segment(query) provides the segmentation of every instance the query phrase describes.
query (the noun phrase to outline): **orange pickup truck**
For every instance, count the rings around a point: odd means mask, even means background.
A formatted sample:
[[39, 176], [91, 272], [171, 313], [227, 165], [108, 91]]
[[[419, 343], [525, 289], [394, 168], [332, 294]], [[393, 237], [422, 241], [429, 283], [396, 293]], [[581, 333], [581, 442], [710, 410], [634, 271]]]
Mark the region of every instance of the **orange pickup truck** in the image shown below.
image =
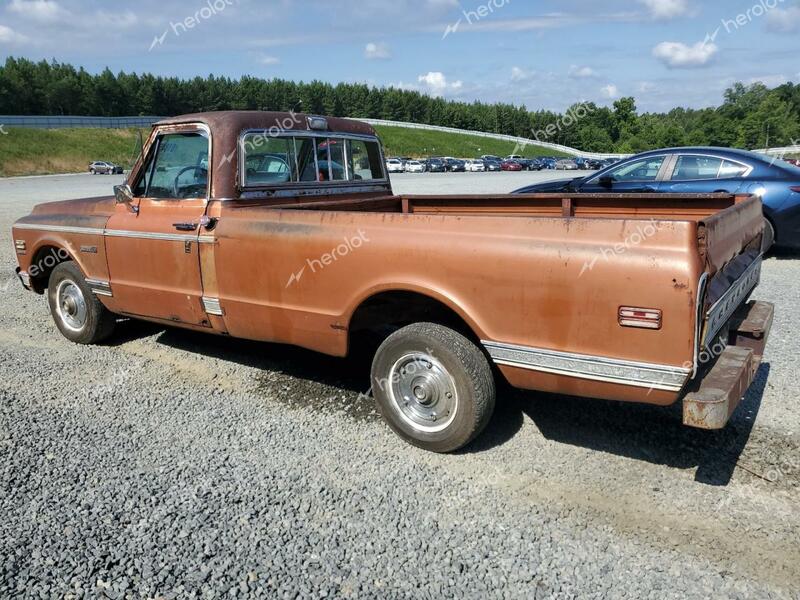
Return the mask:
[[387, 423], [408, 442], [436, 452], [452, 451], [470, 442], [487, 424], [495, 403], [495, 383], [501, 378], [518, 388], [666, 406], [682, 400], [685, 425], [710, 429], [723, 428], [753, 380], [772, 324], [773, 306], [748, 300], [759, 280], [764, 232], [759, 198], [721, 195], [569, 195], [397, 196], [392, 193], [379, 140], [370, 126], [353, 120], [269, 112], [219, 112], [170, 118], [155, 125], [125, 185], [115, 187], [115, 196], [42, 204], [12, 227], [22, 285], [47, 297], [56, 325], [67, 339], [88, 345], [110, 337], [119, 315], [220, 335], [297, 345], [334, 356], [347, 356], [363, 332], [385, 331], [372, 363], [371, 385], [378, 406]]

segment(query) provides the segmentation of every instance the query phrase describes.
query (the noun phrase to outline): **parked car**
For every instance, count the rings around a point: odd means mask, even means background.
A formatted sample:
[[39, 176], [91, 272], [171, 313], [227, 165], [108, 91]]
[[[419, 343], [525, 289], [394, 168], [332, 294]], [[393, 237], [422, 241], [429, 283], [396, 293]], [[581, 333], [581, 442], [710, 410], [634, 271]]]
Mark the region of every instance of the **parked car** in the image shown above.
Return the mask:
[[[377, 407], [390, 427], [410, 443], [435, 452], [453, 451], [472, 441], [489, 422], [495, 403], [496, 375], [517, 388], [666, 406], [682, 400], [684, 424], [709, 429], [723, 428], [757, 374], [772, 320], [772, 306], [746, 300], [758, 283], [761, 258], [757, 251], [765, 228], [759, 198], [690, 196], [697, 208], [689, 212], [672, 197], [618, 199], [616, 195], [587, 196], [563, 194], [557, 214], [550, 196], [395, 196], [385, 170], [379, 139], [367, 123], [317, 117], [270, 137], [266, 144], [251, 143], [275, 122], [297, 122], [297, 115], [253, 111], [208, 113], [166, 119], [156, 124], [125, 184], [115, 187], [115, 196], [39, 204], [12, 226], [19, 279], [25, 288], [46, 295], [54, 323], [68, 341], [95, 344], [111, 337], [119, 316], [228, 337], [294, 345], [341, 358], [359, 347], [359, 339], [386, 331], [372, 361], [370, 381]], [[317, 149], [333, 136], [345, 142], [327, 157], [347, 166], [344, 182], [317, 179]], [[284, 158], [290, 167], [272, 181], [243, 169], [251, 153]], [[722, 334], [726, 342], [717, 366], [704, 359]], [[56, 383], [81, 383], [81, 369], [53, 375]], [[213, 150], [232, 161], [207, 160]], [[624, 253], [603, 250], [625, 245]]]
[[579, 167], [577, 162], [573, 159], [562, 159], [556, 162], [556, 170], [578, 170]]
[[123, 168], [120, 166], [110, 162], [104, 161], [96, 161], [89, 163], [88, 172], [93, 175], [98, 174], [123, 174]]
[[405, 172], [410, 173], [422, 173], [426, 171], [426, 167], [424, 163], [420, 161], [416, 160], [410, 160], [405, 163]]
[[598, 159], [585, 159], [584, 161], [583, 168], [587, 170], [599, 170], [605, 167], [605, 163]]
[[486, 172], [498, 172], [502, 171], [501, 162], [496, 160], [486, 159], [482, 159], [484, 164]]
[[502, 171], [515, 172], [524, 170], [523, 166], [519, 162], [512, 160], [504, 160], [501, 164]]
[[633, 156], [587, 177], [546, 182], [525, 187], [514, 193], [553, 192], [675, 193], [703, 193], [724, 192], [730, 194], [756, 194], [762, 198], [769, 236], [778, 247], [800, 248], [800, 168], [765, 155], [741, 150], [709, 147], [688, 147], [657, 150]]
[[431, 157], [425, 161], [426, 171], [432, 173], [443, 173], [447, 171], [447, 166], [444, 159], [436, 157]]
[[543, 170], [555, 170], [557, 163], [557, 159], [550, 157], [541, 157], [539, 161]]
[[504, 159], [494, 155], [482, 155], [480, 158], [485, 161], [488, 160], [499, 163], [501, 163]]
[[447, 172], [465, 172], [465, 166], [464, 161], [450, 157], [446, 157], [444, 160], [445, 162]]
[[468, 159], [465, 161], [465, 168], [467, 172], [486, 172], [486, 166], [482, 160], [472, 159]]
[[514, 160], [519, 161], [525, 158], [524, 156], [518, 155], [513, 155], [513, 154], [508, 156], [503, 160]]
[[403, 164], [401, 160], [396, 158], [391, 158], [386, 160], [386, 168], [388, 173], [404, 173], [404, 168]]

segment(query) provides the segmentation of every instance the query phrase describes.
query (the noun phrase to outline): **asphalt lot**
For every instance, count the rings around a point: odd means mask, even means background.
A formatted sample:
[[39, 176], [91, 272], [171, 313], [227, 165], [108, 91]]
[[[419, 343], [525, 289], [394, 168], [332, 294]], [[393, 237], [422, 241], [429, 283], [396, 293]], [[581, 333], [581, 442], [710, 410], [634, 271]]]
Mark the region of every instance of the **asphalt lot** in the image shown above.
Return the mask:
[[[107, 194], [120, 177], [78, 176], [0, 180], [0, 460], [0, 596], [148, 598], [243, 596], [299, 597], [754, 598], [800, 598], [800, 381], [797, 377], [800, 257], [769, 257], [756, 297], [776, 303], [776, 320], [759, 377], [726, 430], [712, 433], [682, 428], [679, 410], [501, 390], [495, 418], [479, 441], [456, 455], [432, 455], [406, 445], [387, 429], [362, 393], [368, 385], [364, 365], [279, 346], [241, 342], [128, 322], [108, 346], [72, 346], [55, 330], [43, 298], [22, 291], [15, 279], [10, 225], [39, 201]], [[555, 176], [553, 172], [394, 175], [395, 189], [403, 193], [497, 193]]]

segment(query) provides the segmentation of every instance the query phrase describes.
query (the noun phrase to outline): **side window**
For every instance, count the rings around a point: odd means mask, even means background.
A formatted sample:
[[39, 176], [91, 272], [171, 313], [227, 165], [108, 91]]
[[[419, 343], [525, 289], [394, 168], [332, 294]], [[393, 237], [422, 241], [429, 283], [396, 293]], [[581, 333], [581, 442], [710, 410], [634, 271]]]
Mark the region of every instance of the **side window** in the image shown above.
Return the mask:
[[317, 142], [319, 176], [318, 181], [341, 181], [346, 180], [346, 176], [344, 154], [344, 139], [322, 139]]
[[636, 181], [655, 181], [666, 157], [660, 156], [657, 157], [651, 157], [625, 164], [610, 172], [608, 176], [612, 177], [615, 181], [623, 182]]
[[723, 160], [719, 158], [702, 156], [681, 155], [678, 159], [671, 178], [673, 181], [690, 180], [716, 179], [722, 166]]
[[267, 136], [263, 133], [248, 133], [241, 142], [244, 153], [244, 184], [254, 186], [289, 182], [298, 180], [298, 174], [295, 150], [295, 138]]
[[367, 142], [360, 140], [348, 140], [348, 158], [349, 162], [348, 169], [351, 180], [368, 180], [383, 179], [384, 177], [379, 146], [377, 142]]
[[154, 150], [134, 188], [135, 195], [140, 197], [159, 198], [201, 198], [207, 196], [208, 178], [208, 139], [205, 133], [193, 132], [191, 133], [176, 133], [159, 136]]
[[726, 178], [736, 178], [743, 177], [749, 169], [747, 166], [729, 161], [725, 160], [723, 163], [719, 173], [719, 178], [723, 179]]
[[297, 137], [295, 141], [298, 168], [301, 182], [313, 182], [318, 181], [318, 176], [316, 160], [316, 143], [314, 138], [307, 138]]

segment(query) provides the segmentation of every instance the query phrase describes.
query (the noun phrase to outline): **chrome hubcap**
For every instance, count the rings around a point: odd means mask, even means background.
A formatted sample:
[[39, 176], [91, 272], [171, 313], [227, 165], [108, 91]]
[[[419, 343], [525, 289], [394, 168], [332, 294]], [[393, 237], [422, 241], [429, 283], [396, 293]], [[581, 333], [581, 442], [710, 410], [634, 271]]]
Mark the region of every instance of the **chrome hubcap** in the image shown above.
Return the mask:
[[56, 294], [58, 315], [64, 325], [74, 331], [80, 331], [85, 326], [88, 312], [86, 302], [81, 289], [73, 282], [69, 280], [65, 280], [59, 283]]
[[404, 356], [395, 362], [389, 374], [390, 390], [390, 398], [397, 412], [404, 421], [418, 430], [431, 433], [443, 430], [453, 422], [458, 408], [458, 399], [454, 380], [442, 364], [430, 355], [422, 352], [414, 352]]

